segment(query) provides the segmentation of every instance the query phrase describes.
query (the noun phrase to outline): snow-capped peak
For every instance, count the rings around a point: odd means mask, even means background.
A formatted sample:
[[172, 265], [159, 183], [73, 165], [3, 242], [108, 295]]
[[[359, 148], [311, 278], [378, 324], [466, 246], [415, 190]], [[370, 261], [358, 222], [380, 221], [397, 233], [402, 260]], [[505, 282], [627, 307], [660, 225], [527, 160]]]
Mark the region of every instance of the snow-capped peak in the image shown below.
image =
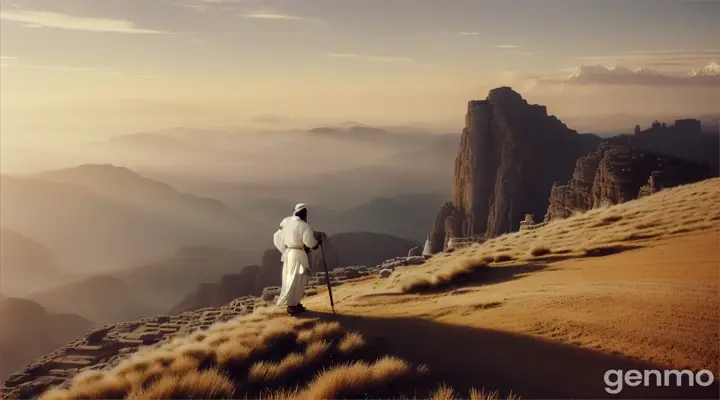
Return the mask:
[[569, 79], [576, 79], [581, 78], [585, 76], [604, 75], [623, 75], [632, 74], [632, 71], [624, 67], [615, 65], [581, 65], [574, 73], [570, 75]]
[[639, 67], [634, 70], [635, 75], [636, 74], [651, 75], [661, 75], [661, 73], [657, 70], [649, 68]]
[[701, 68], [697, 68], [693, 70], [690, 74], [692, 76], [720, 76], [720, 65], [716, 62], [712, 62]]

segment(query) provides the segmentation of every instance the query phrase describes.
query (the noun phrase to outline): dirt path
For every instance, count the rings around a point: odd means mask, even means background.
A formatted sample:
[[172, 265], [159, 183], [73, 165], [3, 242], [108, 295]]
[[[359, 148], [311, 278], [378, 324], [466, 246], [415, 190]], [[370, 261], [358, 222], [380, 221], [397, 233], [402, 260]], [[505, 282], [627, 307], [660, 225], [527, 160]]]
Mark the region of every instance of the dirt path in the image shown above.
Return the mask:
[[[458, 290], [430, 295], [401, 295], [377, 292], [374, 281], [341, 286], [335, 290], [339, 315], [331, 315], [323, 293], [307, 301], [309, 308], [320, 311], [308, 315], [341, 321], [348, 329], [360, 331], [369, 339], [379, 341], [391, 352], [414, 363], [426, 364], [449, 384], [465, 393], [473, 386], [499, 391], [504, 395], [513, 392], [525, 398], [597, 398], [614, 397], [605, 391], [604, 375], [607, 370], [709, 369], [718, 374], [718, 264], [718, 231], [706, 231], [670, 240], [644, 243], [645, 247], [606, 257], [559, 261], [502, 274], [502, 279], [473, 283]], [[620, 398], [718, 398], [718, 381], [712, 386], [681, 389], [669, 387], [623, 387]]]

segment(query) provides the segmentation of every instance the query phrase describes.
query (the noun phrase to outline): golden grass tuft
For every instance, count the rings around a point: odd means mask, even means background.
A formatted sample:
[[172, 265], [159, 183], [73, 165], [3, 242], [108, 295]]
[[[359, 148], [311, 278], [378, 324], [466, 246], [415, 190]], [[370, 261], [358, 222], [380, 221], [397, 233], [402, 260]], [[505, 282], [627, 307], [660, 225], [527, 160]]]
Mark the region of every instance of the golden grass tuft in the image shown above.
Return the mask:
[[458, 398], [457, 394], [454, 389], [449, 386], [443, 383], [431, 396], [431, 400], [453, 400]]
[[328, 353], [330, 348], [330, 344], [325, 340], [317, 341], [309, 344], [305, 350], [305, 356], [307, 360], [314, 362], [319, 360]]
[[200, 361], [204, 360], [211, 356], [214, 353], [212, 348], [206, 343], [189, 343], [179, 347], [176, 351], [178, 354], [184, 357], [188, 357], [196, 359]]
[[460, 260], [450, 268], [447, 268], [438, 272], [429, 279], [425, 277], [415, 276], [413, 280], [406, 282], [402, 289], [403, 293], [421, 293], [426, 292], [469, 279], [476, 273], [483, 269], [488, 268], [488, 264], [482, 259], [470, 259]]
[[268, 383], [293, 373], [299, 370], [306, 365], [306, 360], [303, 354], [297, 353], [290, 353], [278, 363], [263, 361], [253, 364], [248, 373], [248, 381], [251, 383]]
[[393, 357], [385, 357], [370, 365], [362, 362], [339, 366], [321, 373], [303, 392], [299, 393], [301, 398], [314, 399], [325, 399], [349, 397], [354, 398], [380, 385], [388, 385], [401, 378], [410, 378], [415, 372], [407, 362]]
[[226, 342], [219, 346], [215, 351], [217, 362], [222, 365], [225, 365], [233, 363], [241, 363], [248, 359], [252, 353], [252, 348], [238, 342]]
[[181, 375], [168, 375], [163, 377], [150, 385], [145, 389], [137, 388], [130, 393], [127, 397], [128, 400], [166, 399], [230, 399], [234, 398], [235, 392], [235, 385], [225, 376], [219, 370], [194, 371]]
[[81, 384], [86, 384], [98, 381], [102, 379], [105, 375], [104, 371], [93, 370], [90, 370], [81, 372], [75, 376], [74, 380]]
[[188, 356], [179, 356], [170, 364], [168, 368], [170, 372], [177, 373], [186, 373], [194, 370], [198, 368], [200, 363], [198, 359]]
[[338, 345], [338, 350], [344, 354], [348, 354], [356, 351], [366, 346], [366, 342], [362, 335], [356, 332], [351, 332], [346, 335], [340, 342]]
[[112, 373], [108, 372], [100, 379], [89, 382], [74, 382], [69, 390], [69, 397], [73, 399], [111, 399], [124, 398], [128, 392], [132, 389], [132, 385], [130, 381]]
[[543, 246], [537, 246], [539, 247], [534, 247], [530, 250], [530, 254], [534, 257], [539, 257], [550, 254], [552, 253], [551, 249], [548, 248]]
[[337, 339], [343, 336], [346, 331], [339, 323], [334, 321], [335, 322], [322, 322], [318, 323], [311, 329], [303, 330], [298, 333], [297, 338], [297, 343], [307, 343], [327, 339]]
[[510, 261], [514, 260], [514, 257], [508, 254], [499, 254], [494, 257], [494, 261], [497, 263], [509, 262]]

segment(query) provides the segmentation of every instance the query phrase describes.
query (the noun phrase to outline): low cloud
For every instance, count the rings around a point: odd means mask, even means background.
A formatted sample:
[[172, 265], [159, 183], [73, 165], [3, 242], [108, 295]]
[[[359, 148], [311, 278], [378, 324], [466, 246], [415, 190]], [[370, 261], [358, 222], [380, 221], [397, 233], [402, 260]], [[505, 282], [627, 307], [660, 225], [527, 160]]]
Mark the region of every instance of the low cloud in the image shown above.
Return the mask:
[[175, 1], [171, 1], [167, 0], [162, 2], [164, 3], [173, 6], [186, 8], [201, 12], [203, 12], [207, 11], [208, 7], [206, 5], [193, 3], [184, 3]]
[[481, 33], [479, 32], [458, 32], [458, 35], [481, 35]]
[[323, 21], [318, 19], [299, 16], [285, 13], [272, 11], [268, 10], [258, 10], [254, 11], [251, 11], [241, 14], [242, 17], [250, 19], [266, 20], [275, 21], [299, 21], [312, 23], [320, 25], [324, 25], [326, 23]]
[[496, 45], [492, 46], [495, 48], [502, 49], [515, 49], [520, 47], [521, 46], [505, 44], [501, 44], [500, 45]]
[[244, 3], [246, 0], [163, 0], [163, 3], [179, 7], [190, 9], [201, 12], [204, 12], [212, 9], [221, 10], [234, 10], [224, 6], [228, 5]]
[[0, 19], [7, 21], [17, 22], [21, 23], [25, 26], [53, 28], [62, 29], [84, 31], [117, 33], [132, 34], [167, 34], [170, 32], [137, 28], [133, 22], [124, 20], [73, 16], [61, 13], [15, 9], [10, 10], [6, 9], [0, 9]]

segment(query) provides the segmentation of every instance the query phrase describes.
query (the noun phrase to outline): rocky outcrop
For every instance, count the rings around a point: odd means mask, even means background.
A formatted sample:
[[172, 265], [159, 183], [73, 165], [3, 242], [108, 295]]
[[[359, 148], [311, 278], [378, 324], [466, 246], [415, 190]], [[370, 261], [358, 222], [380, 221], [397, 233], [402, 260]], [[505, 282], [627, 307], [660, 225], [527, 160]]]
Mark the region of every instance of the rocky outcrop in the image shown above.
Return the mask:
[[707, 179], [717, 175], [713, 166], [684, 160], [671, 156], [655, 154], [637, 149], [628, 145], [628, 141], [619, 138], [609, 140], [601, 144], [596, 152], [578, 159], [572, 179], [565, 185], [555, 184], [552, 188], [545, 221], [561, 218], [566, 218], [576, 212], [584, 212], [594, 208], [621, 203], [654, 193], [663, 189]]
[[675, 120], [674, 123], [669, 125], [655, 121], [648, 129], [642, 130], [637, 127], [634, 135], [628, 136], [628, 143], [635, 148], [649, 152], [667, 155], [686, 160], [708, 164], [715, 167], [716, 171], [720, 170], [720, 154], [718, 150], [720, 146], [720, 137], [716, 134], [703, 134], [700, 120], [692, 119]]
[[549, 194], [554, 182], [570, 179], [576, 159], [597, 147], [600, 139], [593, 135], [580, 135], [567, 127], [555, 117], [548, 114], [544, 106], [528, 104], [520, 95], [507, 86], [491, 90], [486, 100], [469, 101], [466, 121], [456, 162], [452, 188], [452, 202], [444, 205], [437, 217], [432, 232], [432, 243], [433, 253], [442, 250], [450, 237], [468, 237], [482, 235], [493, 237], [518, 228], [526, 212], [541, 215], [545, 213]]

